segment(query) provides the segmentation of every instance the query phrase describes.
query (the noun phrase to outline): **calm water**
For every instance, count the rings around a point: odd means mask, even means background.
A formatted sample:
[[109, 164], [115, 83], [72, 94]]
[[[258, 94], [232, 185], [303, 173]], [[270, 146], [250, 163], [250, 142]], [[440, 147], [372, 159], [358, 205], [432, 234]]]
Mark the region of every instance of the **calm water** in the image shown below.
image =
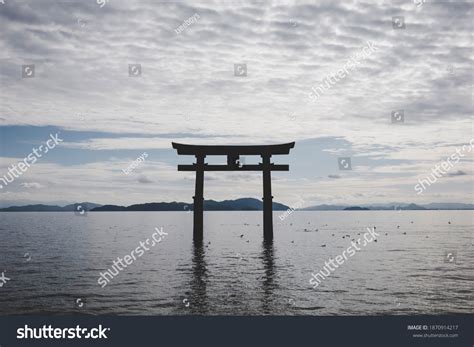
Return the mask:
[[[262, 238], [261, 212], [205, 212], [204, 246], [194, 247], [192, 241], [192, 214], [184, 212], [114, 212], [90, 213], [84, 218], [71, 213], [0, 213], [0, 270], [9, 279], [0, 289], [0, 314], [66, 313], [155, 315], [184, 314], [273, 315], [342, 315], [470, 313], [474, 312], [472, 297], [474, 278], [473, 226], [474, 213], [470, 211], [374, 211], [304, 212], [296, 211], [281, 222], [278, 211], [274, 213], [274, 241], [272, 245], [263, 245]], [[376, 226], [379, 237], [348, 259], [315, 289], [309, 284], [311, 273], [319, 271], [329, 258], [341, 254], [349, 246], [352, 238], [358, 239], [371, 226]], [[128, 254], [153, 234], [154, 228], [162, 226], [168, 235], [120, 273], [103, 289], [97, 282], [99, 274], [111, 268], [113, 260]], [[446, 251], [455, 254], [452, 263], [445, 258]]]

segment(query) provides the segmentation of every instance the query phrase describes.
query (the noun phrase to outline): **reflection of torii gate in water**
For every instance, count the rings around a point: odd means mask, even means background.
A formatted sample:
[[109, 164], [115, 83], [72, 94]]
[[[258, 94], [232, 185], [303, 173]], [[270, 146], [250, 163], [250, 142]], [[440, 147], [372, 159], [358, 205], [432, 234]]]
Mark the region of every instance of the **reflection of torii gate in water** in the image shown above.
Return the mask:
[[[285, 155], [289, 154], [290, 149], [294, 147], [294, 142], [285, 144], [271, 145], [222, 146], [202, 145], [191, 145], [175, 143], [172, 143], [173, 148], [177, 150], [177, 155], [194, 155], [196, 158], [196, 163], [189, 165], [178, 165], [178, 171], [196, 171], [195, 191], [194, 202], [194, 210], [193, 239], [200, 242], [203, 238], [203, 206], [204, 200], [203, 195], [204, 175], [204, 171], [263, 171], [263, 216], [264, 240], [271, 241], [273, 237], [272, 205], [271, 180], [271, 171], [289, 171], [289, 165], [277, 165], [270, 162], [271, 155]], [[223, 155], [227, 156], [227, 165], [212, 165], [205, 163], [204, 158], [209, 155]], [[262, 163], [250, 165], [242, 165], [239, 160], [240, 155], [260, 155], [262, 158]]]

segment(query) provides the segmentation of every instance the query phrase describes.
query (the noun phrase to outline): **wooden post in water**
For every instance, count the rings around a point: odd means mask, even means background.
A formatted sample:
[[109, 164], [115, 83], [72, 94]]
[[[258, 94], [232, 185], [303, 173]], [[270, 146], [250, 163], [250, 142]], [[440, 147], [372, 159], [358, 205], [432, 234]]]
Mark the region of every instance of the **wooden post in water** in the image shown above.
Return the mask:
[[273, 198], [271, 190], [271, 172], [270, 159], [271, 155], [262, 155], [263, 163], [262, 162], [263, 180], [263, 221], [264, 241], [273, 241], [273, 221], [272, 200]]
[[193, 228], [193, 241], [203, 241], [203, 207], [204, 199], [203, 195], [204, 185], [204, 170], [205, 166], [204, 161], [205, 155], [196, 155], [196, 170], [195, 191], [195, 195], [193, 198], [194, 202], [193, 221], [194, 219]]

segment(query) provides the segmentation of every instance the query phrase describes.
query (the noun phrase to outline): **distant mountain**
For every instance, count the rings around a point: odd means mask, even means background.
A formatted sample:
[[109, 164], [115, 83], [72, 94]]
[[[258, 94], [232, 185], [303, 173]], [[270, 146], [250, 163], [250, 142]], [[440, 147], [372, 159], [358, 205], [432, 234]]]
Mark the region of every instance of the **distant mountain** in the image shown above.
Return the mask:
[[5, 212], [55, 212], [62, 211], [62, 208], [59, 206], [52, 205], [34, 204], [36, 205], [17, 206], [13, 206], [5, 208], [0, 209], [0, 211]]
[[87, 202], [81, 202], [83, 203], [79, 203], [67, 205], [62, 208], [63, 211], [75, 211], [77, 207], [81, 206], [83, 209], [88, 211], [101, 206], [103, 205]]
[[37, 205], [42, 205], [40, 204], [55, 206], [62, 206], [66, 205], [70, 203], [70, 201], [57, 200], [48, 202], [48, 204], [46, 204], [42, 201], [31, 200], [21, 199], [9, 200], [11, 199], [1, 199], [0, 202], [0, 209], [15, 206]]
[[474, 209], [474, 204], [456, 203], [429, 203], [431, 204], [423, 205], [423, 206], [428, 209], [432, 209], [451, 210], [470, 210]]
[[404, 206], [400, 206], [400, 209], [405, 210], [426, 210], [426, 208], [422, 206], [421, 206], [411, 203], [411, 204]]
[[[81, 209], [97, 212], [104, 211], [187, 211], [193, 209], [193, 203], [177, 202], [161, 202], [138, 204], [128, 206], [110, 205], [104, 205], [88, 202], [70, 204], [62, 207], [57, 205], [33, 204], [0, 208], [0, 212], [73, 212], [79, 205]], [[424, 205], [400, 203], [386, 203], [384, 204], [363, 204], [355, 206], [347, 205], [329, 205], [325, 204], [301, 208], [298, 210], [313, 211], [354, 211], [377, 210], [474, 210], [474, 204], [456, 203], [432, 203]], [[261, 200], [252, 198], [240, 198], [242, 199], [220, 201], [210, 200], [204, 200], [204, 210], [211, 211], [256, 211], [263, 210], [263, 203]], [[290, 207], [280, 203], [273, 202], [273, 211], [280, 211], [289, 209]]]
[[300, 210], [308, 210], [327, 211], [331, 211], [344, 210], [344, 209], [349, 206], [335, 205], [328, 205], [324, 204], [322, 205], [312, 206], [303, 208]]
[[[190, 204], [182, 202], [160, 202], [158, 203], [150, 203], [130, 205], [130, 206], [105, 205], [92, 209], [93, 212], [110, 211], [187, 211], [193, 209], [193, 204]], [[257, 199], [251, 198], [241, 198], [243, 199], [218, 201], [210, 200], [204, 200], [204, 210], [211, 211], [255, 211], [263, 209], [263, 202]], [[274, 202], [273, 205], [273, 210], [278, 211], [290, 209], [289, 207], [280, 203]]]
[[92, 211], [113, 211], [125, 211], [127, 207], [115, 205], [101, 205], [103, 206], [96, 207], [91, 210]]
[[474, 210], [474, 204], [452, 203], [433, 203], [425, 205], [421, 205], [410, 203], [411, 204], [401, 203], [393, 203], [389, 204], [385, 204], [369, 205], [371, 204], [357, 206], [339, 205], [319, 205], [306, 207], [301, 210], [314, 211], [328, 211], [351, 210], [360, 210], [364, 209], [375, 210]]
[[[236, 210], [263, 210], [263, 201], [258, 199], [250, 198], [240, 198], [242, 199], [220, 201], [208, 200], [204, 201], [204, 209], [211, 211]], [[290, 207], [280, 203], [273, 202], [272, 206], [274, 211], [280, 211], [289, 209]]]
[[81, 202], [83, 203], [72, 204], [62, 207], [55, 205], [51, 205], [37, 204], [22, 206], [13, 206], [5, 208], [0, 209], [0, 212], [71, 212], [76, 210], [76, 206], [81, 206], [81, 208], [88, 211], [94, 208], [101, 206], [101, 205], [93, 203], [85, 202]]

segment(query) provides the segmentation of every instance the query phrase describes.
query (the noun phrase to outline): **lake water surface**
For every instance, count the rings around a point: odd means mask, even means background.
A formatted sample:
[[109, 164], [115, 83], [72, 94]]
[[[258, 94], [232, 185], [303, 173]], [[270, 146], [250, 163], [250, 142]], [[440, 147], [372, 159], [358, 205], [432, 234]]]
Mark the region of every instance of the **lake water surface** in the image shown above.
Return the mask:
[[[84, 217], [69, 213], [0, 213], [0, 270], [8, 279], [0, 289], [0, 314], [63, 314], [77, 312], [89, 314], [178, 315], [194, 314], [213, 315], [359, 315], [473, 313], [474, 260], [473, 243], [474, 211], [351, 211], [317, 212], [296, 211], [282, 221], [278, 218], [281, 212], [274, 212], [274, 240], [272, 244], [263, 244], [262, 212], [204, 212], [204, 243], [196, 246], [192, 241], [192, 212], [90, 212]], [[379, 234], [377, 241], [368, 244], [341, 265], [314, 290], [309, 282], [312, 273], [322, 269], [325, 261], [339, 255], [373, 225]], [[114, 278], [103, 289], [97, 282], [101, 273], [112, 267], [114, 259], [127, 255], [155, 232], [155, 227], [161, 227], [168, 234]]]

